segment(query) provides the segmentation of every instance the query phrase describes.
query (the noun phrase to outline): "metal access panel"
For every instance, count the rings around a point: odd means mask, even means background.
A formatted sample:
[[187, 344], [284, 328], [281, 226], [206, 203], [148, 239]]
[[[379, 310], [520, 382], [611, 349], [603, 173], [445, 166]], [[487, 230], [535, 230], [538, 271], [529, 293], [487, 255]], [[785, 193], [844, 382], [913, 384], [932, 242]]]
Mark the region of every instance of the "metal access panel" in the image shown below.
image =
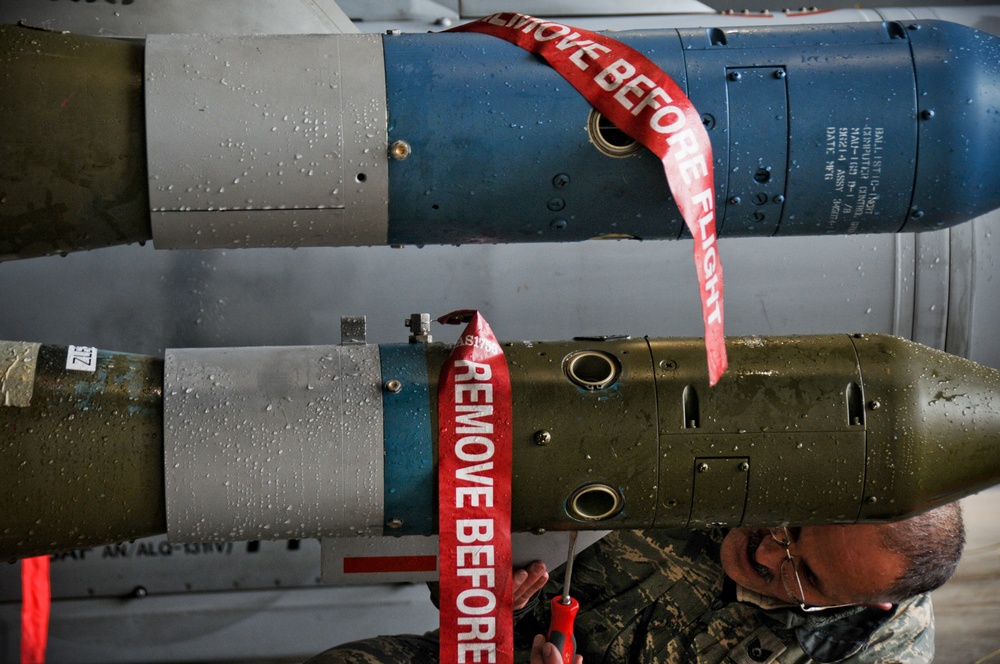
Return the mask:
[[[742, 522], [747, 498], [749, 461], [748, 457], [736, 457], [714, 458], [695, 458], [694, 469], [694, 490], [691, 515], [688, 526], [692, 528], [702, 528], [723, 525], [737, 525]], [[724, 511], [729, 511], [723, 517]]]
[[722, 227], [727, 235], [772, 235], [777, 232], [785, 199], [785, 185], [788, 167], [788, 137], [789, 131], [786, 71], [784, 67], [744, 67], [727, 69], [726, 75], [730, 125], [729, 142], [729, 162], [727, 205]]
[[146, 112], [150, 202], [154, 242], [158, 248], [372, 245], [385, 243], [388, 220], [385, 90], [381, 38], [376, 35], [241, 36], [156, 35], [146, 38]]

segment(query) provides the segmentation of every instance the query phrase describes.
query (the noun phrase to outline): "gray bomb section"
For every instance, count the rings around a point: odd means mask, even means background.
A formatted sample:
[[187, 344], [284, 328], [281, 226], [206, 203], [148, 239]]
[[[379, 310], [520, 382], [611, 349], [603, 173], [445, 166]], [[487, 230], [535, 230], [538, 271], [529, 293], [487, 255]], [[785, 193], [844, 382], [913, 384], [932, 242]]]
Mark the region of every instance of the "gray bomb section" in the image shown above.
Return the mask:
[[[730, 369], [716, 387], [708, 389], [701, 339], [618, 339], [504, 343], [513, 391], [513, 529], [608, 529], [701, 525], [847, 523], [898, 519], [1000, 482], [1000, 372], [902, 339], [881, 335], [730, 338]], [[369, 345], [169, 351], [165, 388], [160, 359], [94, 351], [94, 371], [66, 370], [67, 348], [6, 342], [0, 349], [5, 405], [0, 410], [0, 471], [6, 479], [0, 497], [0, 556], [14, 558], [116, 542], [168, 531], [175, 542], [401, 534], [399, 524], [421, 524], [407, 534], [433, 534], [437, 375], [451, 347], [446, 344]], [[390, 467], [401, 464], [415, 469], [404, 483], [422, 488], [422, 495], [397, 501], [399, 477]], [[400, 448], [388, 444], [393, 431], [424, 432]], [[386, 404], [417, 395], [405, 409]], [[404, 353], [423, 373], [402, 366]]]

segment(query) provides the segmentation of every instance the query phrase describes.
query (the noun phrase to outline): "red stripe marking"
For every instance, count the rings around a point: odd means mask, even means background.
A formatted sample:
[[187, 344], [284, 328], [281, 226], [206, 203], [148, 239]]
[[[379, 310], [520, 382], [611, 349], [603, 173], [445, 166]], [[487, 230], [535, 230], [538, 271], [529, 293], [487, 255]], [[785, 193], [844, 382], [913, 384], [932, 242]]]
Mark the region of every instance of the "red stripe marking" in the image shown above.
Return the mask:
[[344, 574], [361, 573], [419, 572], [433, 572], [437, 570], [437, 557], [433, 555], [421, 555], [417, 556], [383, 556], [347, 557], [343, 558], [343, 570]]

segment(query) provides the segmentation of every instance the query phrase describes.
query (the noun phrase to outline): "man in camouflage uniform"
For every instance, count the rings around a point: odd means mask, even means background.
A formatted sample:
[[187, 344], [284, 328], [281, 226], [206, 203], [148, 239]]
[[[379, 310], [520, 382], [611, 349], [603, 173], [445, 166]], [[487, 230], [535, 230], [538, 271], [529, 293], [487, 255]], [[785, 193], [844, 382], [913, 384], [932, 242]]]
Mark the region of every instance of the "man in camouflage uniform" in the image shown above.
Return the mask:
[[[729, 531], [616, 531], [578, 555], [574, 564], [572, 595], [582, 604], [574, 629], [585, 664], [719, 663], [734, 664], [841, 662], [853, 664], [930, 662], [933, 657], [933, 619], [929, 591], [949, 578], [961, 554], [965, 533], [957, 503], [893, 524], [766, 529], [740, 528]], [[438, 643], [434, 633], [423, 636], [380, 637], [339, 647], [310, 660], [310, 664], [424, 663], [437, 661]], [[547, 631], [550, 598], [561, 593], [561, 570], [557, 570], [537, 599], [516, 615], [516, 662], [528, 662], [532, 636]], [[546, 576], [542, 565], [536, 564], [515, 578], [522, 592], [535, 587]], [[536, 646], [532, 664], [543, 662]]]

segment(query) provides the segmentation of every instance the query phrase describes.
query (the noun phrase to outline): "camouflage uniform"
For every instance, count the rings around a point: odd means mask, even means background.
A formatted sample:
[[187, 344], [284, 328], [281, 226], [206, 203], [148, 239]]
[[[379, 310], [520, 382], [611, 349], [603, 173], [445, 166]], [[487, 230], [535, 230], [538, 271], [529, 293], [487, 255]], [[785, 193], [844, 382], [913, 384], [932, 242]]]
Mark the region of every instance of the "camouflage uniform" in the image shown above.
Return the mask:
[[[933, 655], [933, 619], [929, 596], [920, 596], [900, 604], [893, 612], [859, 606], [807, 615], [792, 609], [765, 611], [748, 603], [736, 602], [731, 582], [726, 583], [719, 561], [722, 532], [617, 531], [580, 554], [574, 564], [572, 593], [582, 605], [574, 629], [585, 664], [646, 664], [679, 662], [705, 664], [795, 664], [843, 661], [851, 664], [931, 662]], [[436, 662], [437, 642], [433, 633], [423, 636], [381, 637], [342, 646], [310, 660], [310, 664], [358, 664]], [[561, 569], [554, 572], [539, 601], [520, 615], [516, 630], [516, 662], [527, 662], [532, 636], [547, 630], [549, 600], [561, 592]]]

